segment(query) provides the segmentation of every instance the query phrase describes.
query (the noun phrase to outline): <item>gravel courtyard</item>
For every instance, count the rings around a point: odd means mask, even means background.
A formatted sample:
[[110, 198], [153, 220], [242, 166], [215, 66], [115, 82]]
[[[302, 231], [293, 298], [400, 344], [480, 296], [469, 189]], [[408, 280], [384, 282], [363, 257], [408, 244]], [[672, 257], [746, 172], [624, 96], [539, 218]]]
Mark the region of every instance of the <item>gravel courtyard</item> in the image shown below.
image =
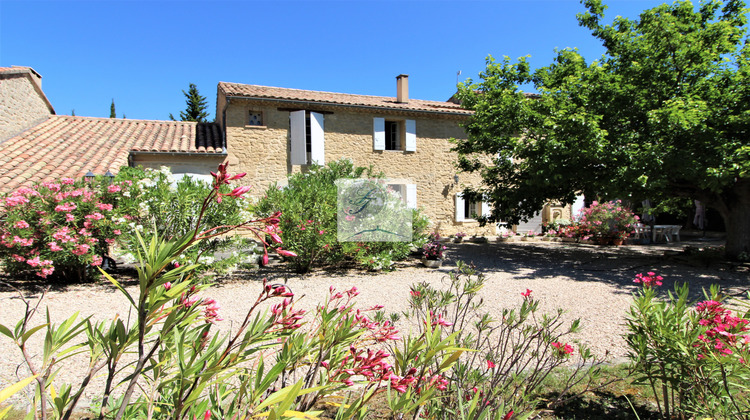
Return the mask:
[[[722, 263], [707, 264], [680, 253], [685, 245], [701, 247], [722, 244], [718, 242], [684, 242], [666, 245], [609, 247], [557, 242], [471, 243], [447, 244], [446, 261], [440, 269], [425, 268], [416, 260], [402, 263], [396, 271], [384, 273], [365, 273], [354, 271], [319, 271], [303, 276], [288, 271], [282, 266], [271, 266], [245, 276], [221, 280], [205, 294], [220, 302], [221, 330], [228, 330], [241, 321], [260, 291], [261, 278], [265, 277], [274, 282], [286, 282], [300, 299], [298, 306], [310, 310], [327, 296], [330, 285], [341, 291], [356, 286], [359, 291], [358, 306], [365, 308], [378, 304], [384, 305], [387, 312], [405, 311], [411, 283], [426, 281], [438, 287], [446, 282], [448, 272], [454, 268], [457, 260], [474, 263], [479, 270], [487, 276], [487, 283], [481, 294], [490, 313], [499, 313], [502, 307], [516, 307], [522, 300], [521, 293], [531, 288], [543, 311], [553, 311], [557, 308], [565, 308], [567, 319], [581, 318], [583, 330], [574, 337], [589, 345], [595, 354], [609, 357], [612, 362], [622, 360], [627, 352], [622, 338], [624, 318], [636, 286], [632, 281], [636, 273], [654, 271], [665, 277], [664, 288], [672, 288], [675, 282], [690, 282], [692, 296], [699, 299], [702, 288], [716, 282], [732, 293], [740, 293], [750, 288], [750, 271], [747, 265], [734, 266]], [[53, 322], [59, 322], [77, 311], [96, 320], [131, 317], [127, 301], [109, 284], [99, 283], [94, 285], [78, 285], [54, 288], [48, 292], [41, 307], [49, 310]], [[0, 336], [0, 388], [26, 373], [21, 363], [20, 353], [5, 336]], [[4, 285], [0, 285], [0, 323], [12, 328], [23, 314], [24, 306], [15, 291]], [[61, 375], [61, 379], [72, 379], [86, 368], [86, 360], [72, 360]], [[24, 288], [26, 294], [38, 297], [40, 288]], [[36, 316], [34, 325], [42, 323], [45, 316], [43, 311]], [[127, 286], [128, 291], [135, 293], [135, 286]], [[409, 325], [402, 325], [401, 330], [408, 330]], [[38, 354], [39, 346], [32, 349]]]

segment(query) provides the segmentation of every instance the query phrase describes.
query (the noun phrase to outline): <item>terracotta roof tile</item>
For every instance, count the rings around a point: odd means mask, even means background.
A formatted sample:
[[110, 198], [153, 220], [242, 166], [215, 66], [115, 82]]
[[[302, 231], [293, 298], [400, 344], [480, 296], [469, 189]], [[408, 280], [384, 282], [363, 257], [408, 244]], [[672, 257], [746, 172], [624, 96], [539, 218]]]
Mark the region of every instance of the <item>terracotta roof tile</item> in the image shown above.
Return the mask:
[[115, 172], [122, 166], [127, 165], [130, 152], [202, 153], [217, 154], [225, 153], [222, 134], [218, 126], [212, 123], [115, 119], [66, 116], [52, 116], [47, 120], [0, 144], [3, 151], [0, 155], [0, 192], [8, 192], [24, 185], [66, 177], [79, 178], [90, 170], [99, 175], [109, 170]]
[[411, 99], [404, 103], [398, 103], [395, 97], [386, 97], [314, 91], [253, 85], [220, 82], [218, 87], [228, 97], [256, 98], [274, 100], [287, 100], [349, 106], [379, 108], [406, 111], [427, 112], [450, 114], [470, 115], [471, 111], [464, 109], [457, 103]]

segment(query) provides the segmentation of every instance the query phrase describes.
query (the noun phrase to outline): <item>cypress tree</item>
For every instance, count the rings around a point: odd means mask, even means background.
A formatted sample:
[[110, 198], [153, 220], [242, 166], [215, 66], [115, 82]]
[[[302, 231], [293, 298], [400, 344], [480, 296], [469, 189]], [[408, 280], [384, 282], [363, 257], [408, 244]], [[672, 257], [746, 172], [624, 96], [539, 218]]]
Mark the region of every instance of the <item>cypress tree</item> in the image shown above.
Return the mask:
[[110, 108], [110, 118], [116, 118], [116, 114], [115, 107], [114, 99], [112, 99], [112, 102]]

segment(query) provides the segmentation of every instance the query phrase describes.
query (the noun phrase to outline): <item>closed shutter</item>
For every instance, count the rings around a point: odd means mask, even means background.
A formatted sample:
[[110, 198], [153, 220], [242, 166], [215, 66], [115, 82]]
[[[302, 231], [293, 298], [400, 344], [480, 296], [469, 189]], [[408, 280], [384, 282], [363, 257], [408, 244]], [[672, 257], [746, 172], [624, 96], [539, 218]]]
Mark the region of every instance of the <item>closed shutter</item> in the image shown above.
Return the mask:
[[291, 152], [291, 164], [296, 165], [303, 165], [307, 164], [306, 141], [306, 135], [305, 112], [304, 110], [290, 112]]
[[373, 118], [373, 150], [385, 150], [385, 118]]
[[455, 222], [463, 222], [465, 219], [464, 211], [465, 203], [462, 194], [458, 193], [455, 197]]
[[324, 115], [320, 113], [310, 112], [311, 147], [311, 164], [325, 165], [324, 129]]
[[406, 184], [406, 207], [412, 209], [417, 209], [417, 189], [416, 184]]
[[405, 151], [410, 152], [416, 152], [416, 125], [415, 120], [405, 120], [406, 133], [405, 146]]

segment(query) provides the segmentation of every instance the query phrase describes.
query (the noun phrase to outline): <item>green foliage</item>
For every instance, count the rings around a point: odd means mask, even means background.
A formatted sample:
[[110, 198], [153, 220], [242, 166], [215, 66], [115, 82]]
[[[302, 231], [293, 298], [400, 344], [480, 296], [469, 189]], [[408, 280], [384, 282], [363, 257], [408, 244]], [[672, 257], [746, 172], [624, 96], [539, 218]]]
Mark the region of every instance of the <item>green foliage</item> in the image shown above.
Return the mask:
[[292, 261], [296, 271], [303, 273], [315, 266], [338, 263], [348, 256], [369, 269], [387, 269], [390, 265], [390, 261], [402, 259], [409, 255], [411, 247], [424, 241], [426, 228], [429, 222], [419, 211], [412, 212], [413, 243], [395, 242], [371, 242], [365, 243], [337, 241], [337, 188], [335, 181], [339, 179], [376, 178], [382, 177], [363, 167], [355, 167], [350, 160], [340, 160], [321, 166], [314, 165], [306, 172], [290, 175], [287, 187], [271, 186], [257, 205], [256, 212], [261, 215], [269, 216], [277, 212], [281, 212], [281, 237], [285, 248], [294, 252], [299, 256]]
[[[123, 167], [115, 178], [118, 181], [128, 181], [132, 183], [128, 199], [120, 204], [128, 213], [135, 216], [131, 222], [133, 229], [139, 230], [150, 240], [150, 233], [143, 233], [143, 228], [153, 228], [156, 235], [165, 238], [176, 238], [184, 236], [194, 231], [203, 231], [223, 226], [237, 225], [251, 218], [253, 208], [246, 199], [242, 198], [205, 203], [204, 213], [200, 214], [201, 208], [197, 204], [203, 202], [213, 188], [209, 183], [186, 176], [176, 181], [167, 167], [163, 167], [159, 170]], [[197, 262], [214, 270], [228, 269], [239, 263], [257, 261], [258, 254], [254, 252], [254, 246], [245, 244], [241, 237], [232, 235], [211, 238], [188, 250], [175, 260], [180, 264], [189, 264]], [[237, 252], [218, 261], [214, 260], [214, 253], [231, 251], [243, 247], [249, 250], [249, 255], [241, 256]], [[130, 235], [125, 245], [131, 256], [136, 255], [139, 245], [134, 236]], [[219, 191], [225, 194], [231, 190], [230, 185], [221, 185]]]
[[[405, 341], [403, 350], [393, 349], [397, 361], [413, 358], [436, 357], [426, 365], [450, 378], [450, 383], [419, 410], [433, 418], [500, 419], [512, 410], [520, 416], [532, 416], [536, 408], [542, 383], [550, 374], [557, 373], [564, 385], [554, 404], [560, 402], [574, 385], [582, 385], [581, 392], [585, 392], [596, 378], [601, 361], [592, 356], [585, 346], [580, 345], [576, 351], [564, 341], [567, 335], [575, 333], [580, 327], [578, 319], [567, 326], [562, 321], [563, 311], [550, 314], [538, 314], [538, 302], [527, 289], [521, 307], [514, 309], [503, 309], [497, 318], [483, 311], [483, 300], [477, 295], [487, 279], [472, 267], [459, 262], [455, 271], [451, 273], [447, 290], [439, 290], [424, 282], [411, 287], [410, 309], [403, 314], [407, 319], [428, 319], [425, 323], [420, 322], [417, 337], [424, 337], [428, 343], [450, 341], [451, 345], [469, 351], [459, 356], [444, 352], [438, 347]], [[563, 369], [572, 360], [574, 352], [577, 359], [572, 369]], [[445, 365], [447, 361], [455, 362], [449, 367]]]
[[109, 118], [116, 118], [116, 114], [115, 107], [114, 99], [113, 98], [111, 103], [110, 110], [110, 114]]
[[[182, 91], [186, 99], [186, 110], [180, 112], [180, 121], [207, 122], [209, 114], [206, 111], [208, 108], [205, 96], [200, 95], [196, 85], [190, 82], [188, 92]], [[169, 114], [170, 120], [174, 121], [175, 119], [173, 115]]]
[[[469, 198], [488, 197], [494, 205], [491, 220], [514, 223], [537, 212], [548, 199], [572, 203], [577, 192], [606, 199], [620, 198], [638, 202], [647, 197], [656, 203], [678, 197], [697, 199], [718, 210], [724, 218], [728, 234], [727, 252], [733, 257], [750, 248], [750, 225], [739, 216], [750, 211], [750, 166], [748, 137], [750, 84], [750, 48], [745, 42], [747, 17], [744, 3], [738, 0], [708, 1], [695, 8], [689, 0], [661, 5], [643, 12], [637, 20], [617, 17], [611, 25], [602, 24], [605, 7], [599, 0], [586, 0], [587, 11], [578, 15], [578, 21], [606, 46], [606, 55], [589, 63], [575, 50], [563, 49], [549, 66], [533, 71], [524, 57], [513, 63], [507, 58], [497, 62], [490, 56], [477, 84], [469, 80], [459, 87], [459, 98], [476, 113], [466, 125], [468, 139], [456, 141], [460, 170], [480, 172], [485, 180], [483, 188], [466, 192]], [[531, 83], [539, 94], [527, 96], [519, 87]]]
[[[746, 312], [737, 317], [723, 306], [721, 293], [718, 287], [712, 287], [705, 300], [696, 304], [688, 299], [688, 285], [676, 285], [674, 291], [667, 294], [666, 298], [660, 298], [654, 283], [644, 281], [644, 288], [636, 293], [628, 315], [626, 340], [630, 349], [629, 355], [637, 384], [649, 387], [657, 400], [657, 405], [662, 418], [667, 419], [677, 416], [728, 418], [746, 418], [750, 412], [750, 403], [744, 393], [750, 372], [746, 362], [750, 352], [747, 347], [747, 335], [750, 313]], [[651, 280], [654, 276], [637, 278]]]

